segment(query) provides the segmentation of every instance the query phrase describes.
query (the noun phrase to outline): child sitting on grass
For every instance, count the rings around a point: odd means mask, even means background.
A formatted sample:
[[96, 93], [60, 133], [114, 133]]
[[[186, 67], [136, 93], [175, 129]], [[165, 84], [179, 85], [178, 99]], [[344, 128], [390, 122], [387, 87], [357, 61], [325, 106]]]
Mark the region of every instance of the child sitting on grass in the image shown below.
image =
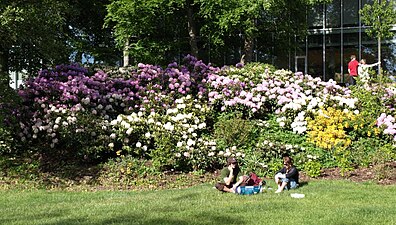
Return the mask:
[[293, 165], [292, 158], [286, 155], [283, 159], [283, 163], [284, 167], [276, 173], [275, 177], [275, 181], [278, 186], [278, 190], [274, 193], [279, 193], [283, 191], [285, 188], [288, 189], [294, 189], [298, 187], [299, 183], [299, 173], [296, 167]]

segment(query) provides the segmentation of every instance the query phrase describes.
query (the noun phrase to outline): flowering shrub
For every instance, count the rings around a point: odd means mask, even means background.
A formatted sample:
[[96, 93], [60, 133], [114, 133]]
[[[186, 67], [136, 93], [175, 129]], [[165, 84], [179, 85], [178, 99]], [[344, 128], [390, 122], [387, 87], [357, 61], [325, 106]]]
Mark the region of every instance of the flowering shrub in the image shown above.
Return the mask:
[[[185, 97], [176, 99], [173, 107], [167, 109], [166, 114], [162, 115], [152, 112], [146, 115], [142, 112], [136, 113], [129, 115], [119, 115], [116, 120], [111, 121], [114, 133], [110, 136], [119, 141], [117, 144], [110, 142], [109, 147], [114, 148], [119, 145], [119, 149], [139, 157], [144, 158], [148, 156], [153, 159], [155, 165], [161, 168], [166, 168], [172, 165], [179, 169], [185, 169], [184, 166], [190, 166], [196, 169], [206, 169], [212, 165], [206, 165], [206, 157], [217, 155], [216, 148], [216, 143], [206, 139], [203, 135], [206, 128], [206, 116], [210, 110], [208, 106], [188, 95]], [[218, 163], [215, 159], [213, 163]]]
[[396, 87], [393, 87], [391, 86], [384, 89], [384, 93], [382, 97], [381, 98], [381, 103], [382, 101], [385, 106], [385, 109], [392, 113], [395, 113], [396, 95]]
[[383, 134], [391, 140], [396, 141], [396, 125], [395, 118], [391, 115], [387, 115], [384, 113], [383, 112], [377, 120], [377, 125], [378, 127], [383, 129]]
[[[19, 135], [22, 140], [37, 144], [46, 148], [60, 149], [65, 148], [72, 152], [80, 151], [82, 155], [86, 155], [88, 149], [94, 152], [106, 152], [111, 140], [110, 121], [119, 115], [125, 113], [150, 111], [165, 112], [173, 103], [175, 96], [182, 96], [188, 93], [200, 96], [205, 91], [201, 82], [211, 70], [215, 73], [216, 69], [205, 65], [201, 61], [191, 58], [177, 69], [177, 64], [171, 64], [169, 68], [164, 70], [155, 66], [139, 64], [137, 70], [132, 71], [127, 79], [124, 74], [111, 73], [112, 78], [101, 70], [90, 77], [87, 70], [77, 65], [60, 65], [53, 69], [40, 71], [39, 75], [35, 78], [27, 81], [24, 88], [19, 91], [20, 96], [24, 99], [24, 104], [30, 106], [20, 124], [22, 131]], [[192, 67], [191, 72], [186, 69]], [[176, 91], [171, 87], [177, 87]]]
[[281, 157], [285, 154], [291, 155], [300, 169], [307, 170], [311, 176], [316, 176], [321, 168], [335, 165], [332, 159], [337, 158], [337, 164], [347, 168], [353, 164], [353, 150], [362, 151], [360, 138], [371, 138], [395, 142], [394, 102], [395, 98], [394, 89], [388, 88], [383, 92], [376, 89], [364, 93], [362, 89], [341, 87], [332, 80], [325, 82], [311, 76], [284, 70], [275, 70], [267, 65], [255, 64], [239, 67], [214, 68], [188, 55], [181, 64], [171, 63], [165, 68], [140, 63], [134, 68], [109, 71], [98, 71], [92, 74], [78, 65], [61, 65], [51, 69], [40, 71], [37, 77], [27, 81], [19, 93], [23, 100], [23, 107], [18, 108], [19, 123], [15, 123], [21, 130], [17, 136], [28, 149], [60, 158], [65, 155], [85, 159], [105, 159], [109, 157], [123, 157], [124, 161], [118, 163], [124, 170], [123, 175], [139, 168], [127, 166], [129, 161], [149, 162], [150, 166], [156, 170], [211, 170], [220, 168], [229, 156], [237, 157], [244, 169], [270, 175], [281, 166]]
[[348, 136], [346, 130], [349, 128], [351, 121], [354, 121], [356, 115], [352, 112], [347, 112], [336, 109], [330, 107], [325, 109], [319, 110], [312, 120], [309, 120], [308, 125], [308, 141], [315, 143], [319, 147], [326, 149], [330, 149], [341, 146], [345, 148], [351, 144], [351, 140]]

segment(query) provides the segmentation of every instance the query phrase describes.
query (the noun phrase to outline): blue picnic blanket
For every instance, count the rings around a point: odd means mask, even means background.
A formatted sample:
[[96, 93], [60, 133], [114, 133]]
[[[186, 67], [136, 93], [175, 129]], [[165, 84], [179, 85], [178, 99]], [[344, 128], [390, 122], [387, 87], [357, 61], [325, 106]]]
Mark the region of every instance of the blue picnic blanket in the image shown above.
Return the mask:
[[237, 187], [236, 191], [235, 192], [236, 194], [243, 195], [250, 195], [257, 194], [262, 192], [262, 186], [260, 185], [256, 186], [241, 186]]

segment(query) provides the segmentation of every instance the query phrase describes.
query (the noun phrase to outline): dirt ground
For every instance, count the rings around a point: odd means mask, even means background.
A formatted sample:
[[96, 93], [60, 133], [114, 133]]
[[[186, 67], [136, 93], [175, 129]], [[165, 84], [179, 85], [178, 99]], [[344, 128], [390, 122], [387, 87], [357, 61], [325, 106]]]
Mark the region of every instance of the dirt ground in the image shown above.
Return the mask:
[[[173, 172], [165, 173], [160, 176], [156, 175], [140, 178], [136, 178], [129, 181], [113, 182], [111, 180], [98, 180], [98, 175], [95, 169], [89, 168], [85, 170], [80, 170], [79, 174], [72, 174], [75, 176], [65, 176], [66, 174], [48, 173], [41, 173], [40, 178], [30, 182], [20, 182], [20, 178], [16, 177], [0, 177], [0, 189], [7, 189], [21, 185], [25, 188], [34, 187], [43, 187], [52, 189], [85, 190], [147, 190], [170, 189], [175, 189], [185, 188], [205, 183], [215, 183], [218, 179], [219, 171], [202, 174], [194, 173], [189, 173]], [[308, 182], [316, 180], [350, 180], [354, 182], [374, 182], [383, 185], [396, 185], [396, 161], [384, 164], [366, 168], [361, 168], [346, 172], [342, 176], [339, 168], [324, 169], [319, 177], [311, 178], [300, 171], [300, 182]], [[266, 180], [271, 180], [274, 178], [263, 178]]]
[[[379, 184], [385, 185], [389, 185], [396, 184], [396, 161], [382, 165], [372, 166], [368, 168], [361, 168], [350, 171], [344, 173], [343, 177], [339, 168], [326, 169], [322, 171], [321, 175], [314, 179], [326, 179], [330, 180], [339, 179], [345, 179], [350, 180], [356, 182], [366, 182], [370, 181], [375, 182]], [[301, 181], [307, 181], [313, 179], [301, 173]]]

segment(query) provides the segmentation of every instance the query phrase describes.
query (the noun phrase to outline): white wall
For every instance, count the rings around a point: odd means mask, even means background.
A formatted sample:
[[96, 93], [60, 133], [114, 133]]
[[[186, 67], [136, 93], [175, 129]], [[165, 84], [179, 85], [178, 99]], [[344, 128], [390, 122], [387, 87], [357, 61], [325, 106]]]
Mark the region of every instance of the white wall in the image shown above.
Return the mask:
[[20, 72], [10, 71], [10, 76], [11, 78], [9, 86], [13, 88], [16, 89], [23, 83], [23, 80], [26, 75], [26, 71]]

